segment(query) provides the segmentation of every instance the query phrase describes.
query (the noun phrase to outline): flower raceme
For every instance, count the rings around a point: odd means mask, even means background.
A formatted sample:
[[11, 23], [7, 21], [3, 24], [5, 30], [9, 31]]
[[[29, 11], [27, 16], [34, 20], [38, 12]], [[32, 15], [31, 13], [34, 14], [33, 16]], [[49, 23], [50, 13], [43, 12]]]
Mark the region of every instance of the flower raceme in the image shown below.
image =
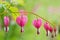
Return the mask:
[[[20, 10], [20, 14], [22, 14], [16, 18], [16, 22], [21, 28], [21, 32], [24, 32], [24, 27], [28, 20], [27, 13], [26, 11], [22, 10]], [[41, 27], [42, 23], [42, 19], [40, 18], [36, 18], [38, 19], [34, 19], [32, 23], [33, 23], [34, 26], [37, 30], [37, 34], [40, 34], [39, 29]], [[53, 28], [48, 24], [50, 23], [46, 22], [44, 23], [44, 27], [46, 31], [47, 36], [48, 36], [48, 32], [49, 30], [52, 34]], [[7, 27], [9, 26], [9, 17], [8, 16], [4, 16], [4, 24], [6, 28], [6, 33], [8, 31]], [[54, 27], [54, 31], [56, 34], [56, 29]]]
[[[53, 29], [48, 22], [45, 22], [44, 25], [44, 27], [46, 31], [46, 35], [48, 36], [48, 30], [51, 34], [53, 31]], [[52, 36], [53, 38], [53, 35]]]
[[52, 28], [47, 21], [46, 23], [45, 21], [44, 26], [44, 27], [47, 33], [46, 33], [48, 37], [48, 30], [52, 35], [51, 36], [53, 39], [54, 35], [52, 34], [53, 32], [54, 31], [56, 37], [56, 27]]
[[42, 23], [42, 19], [38, 18], [40, 19], [37, 19], [33, 20], [33, 24], [35, 27], [36, 29], [37, 27], [37, 34], [39, 34], [39, 28], [41, 27]]
[[8, 31], [9, 21], [9, 17], [8, 16], [4, 16], [4, 22], [6, 33]]
[[[35, 20], [37, 19], [33, 20], [33, 24], [35, 27], [36, 29], [37, 27], [37, 34], [39, 34], [39, 28], [40, 28], [42, 24], [42, 20], [40, 19]], [[47, 21], [45, 24], [44, 22], [44, 27], [46, 31], [46, 35], [48, 36], [48, 32], [49, 30], [52, 34], [53, 30], [53, 29]], [[21, 15], [27, 15], [27, 12], [24, 10], [20, 10]], [[23, 29], [23, 28], [22, 27], [22, 29]]]
[[[48, 36], [48, 31], [52, 34], [51, 37], [54, 38], [52, 37], [56, 36], [56, 30], [57, 30], [56, 27], [52, 28], [47, 21], [46, 23], [45, 21], [44, 26], [44, 27], [46, 31], [46, 35]], [[53, 35], [53, 31], [54, 33], [55, 35]]]
[[[21, 15], [16, 18], [16, 22], [21, 28], [21, 32], [24, 32], [24, 27], [28, 20], [27, 14], [24, 13], [28, 13], [23, 10], [20, 10]], [[38, 19], [34, 19], [32, 23], [33, 23], [34, 26], [37, 30], [37, 34], [40, 34], [39, 29], [41, 27], [42, 23], [42, 19], [40, 18], [36, 18]], [[53, 28], [48, 24], [50, 23], [46, 22], [44, 23], [44, 27], [46, 31], [46, 35], [48, 36], [48, 32], [49, 30], [52, 34]], [[9, 21], [9, 17], [8, 16], [4, 16], [4, 23], [6, 30], [5, 28], [6, 32], [8, 31]], [[54, 28], [54, 32], [56, 33], [56, 28]], [[56, 35], [56, 34], [55, 33], [55, 35]]]

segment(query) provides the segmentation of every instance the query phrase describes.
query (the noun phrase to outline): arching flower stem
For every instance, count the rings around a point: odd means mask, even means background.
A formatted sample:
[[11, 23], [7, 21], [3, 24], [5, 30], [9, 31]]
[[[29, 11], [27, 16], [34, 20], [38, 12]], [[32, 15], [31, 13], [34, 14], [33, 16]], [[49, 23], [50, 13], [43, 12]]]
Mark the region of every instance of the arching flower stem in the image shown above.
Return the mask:
[[[45, 21], [46, 21], [53, 26], [54, 26], [56, 25], [50, 22], [44, 18], [33, 12], [25, 12], [28, 13], [35, 15], [35, 16], [40, 18], [44, 20]], [[12, 12], [15, 13], [20, 13], [18, 12]]]
[[27, 12], [30, 13], [38, 17], [39, 17], [45, 21], [46, 21], [52, 25], [54, 26], [56, 26], [44, 18], [40, 16], [35, 13], [31, 12]]

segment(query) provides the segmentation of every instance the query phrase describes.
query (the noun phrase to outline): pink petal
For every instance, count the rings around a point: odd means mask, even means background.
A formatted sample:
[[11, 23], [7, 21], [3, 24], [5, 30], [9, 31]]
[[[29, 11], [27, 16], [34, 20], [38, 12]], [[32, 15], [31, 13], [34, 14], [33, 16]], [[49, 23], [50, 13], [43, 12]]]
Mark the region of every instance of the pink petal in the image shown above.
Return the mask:
[[33, 21], [33, 25], [37, 28], [40, 28], [42, 24], [42, 20], [40, 19], [35, 20]]
[[5, 16], [4, 19], [4, 25], [7, 27], [9, 24], [9, 17]]

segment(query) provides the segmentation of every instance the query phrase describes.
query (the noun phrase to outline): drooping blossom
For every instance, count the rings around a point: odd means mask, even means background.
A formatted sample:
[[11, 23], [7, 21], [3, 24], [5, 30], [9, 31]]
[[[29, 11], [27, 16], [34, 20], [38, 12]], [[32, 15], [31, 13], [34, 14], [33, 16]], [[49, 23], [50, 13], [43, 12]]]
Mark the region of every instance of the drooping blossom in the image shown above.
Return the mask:
[[21, 32], [24, 32], [24, 29], [23, 29], [28, 20], [27, 16], [25, 15], [21, 15], [23, 16], [18, 16], [16, 19], [17, 24], [21, 27]]
[[49, 27], [50, 27], [49, 23], [47, 22], [46, 22], [44, 23], [44, 27], [46, 31], [46, 35], [48, 36]]
[[41, 27], [42, 23], [42, 19], [38, 18], [40, 19], [37, 19], [33, 20], [33, 24], [34, 26], [37, 30], [37, 34], [39, 34], [39, 28]]
[[10, 21], [8, 16], [4, 16], [4, 24], [6, 32], [10, 29], [8, 29], [9, 24], [9, 20]]

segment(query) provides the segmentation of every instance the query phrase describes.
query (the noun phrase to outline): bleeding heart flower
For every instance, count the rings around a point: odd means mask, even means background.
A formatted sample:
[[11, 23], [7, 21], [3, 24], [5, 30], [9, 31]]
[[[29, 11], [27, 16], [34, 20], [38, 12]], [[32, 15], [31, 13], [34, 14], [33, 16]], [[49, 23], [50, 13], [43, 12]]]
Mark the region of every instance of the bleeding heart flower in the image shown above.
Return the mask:
[[39, 34], [39, 28], [41, 27], [42, 23], [42, 19], [35, 19], [34, 21], [33, 19], [33, 24], [35, 27], [36, 29], [37, 27], [37, 34]]
[[9, 17], [8, 16], [4, 16], [4, 24], [6, 29], [6, 33], [8, 31], [9, 21]]
[[21, 26], [21, 32], [25, 31], [23, 29], [23, 28], [27, 22], [28, 20], [27, 16], [23, 15], [22, 16], [18, 16], [16, 19], [17, 24], [20, 26]]
[[47, 37], [48, 35], [49, 28], [50, 26], [48, 22], [45, 22], [44, 25], [44, 27], [47, 33], [46, 32]]

